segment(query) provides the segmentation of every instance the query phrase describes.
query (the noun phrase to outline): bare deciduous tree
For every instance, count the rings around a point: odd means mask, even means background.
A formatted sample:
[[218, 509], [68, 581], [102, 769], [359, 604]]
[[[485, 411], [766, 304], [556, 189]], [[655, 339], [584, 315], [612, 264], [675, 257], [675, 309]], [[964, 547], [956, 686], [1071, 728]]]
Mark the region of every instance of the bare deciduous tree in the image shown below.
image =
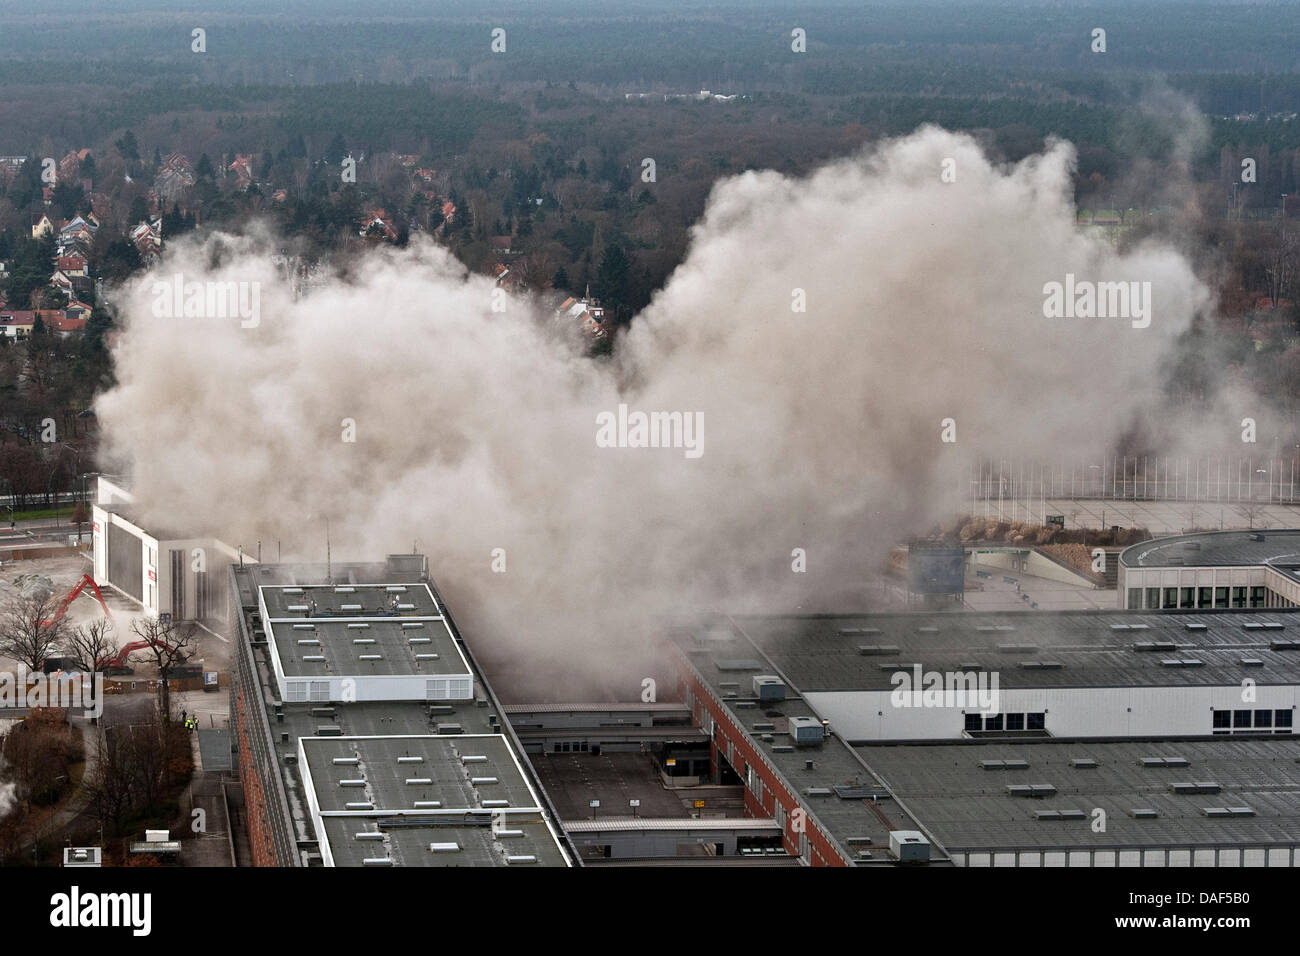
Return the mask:
[[148, 646], [144, 649], [151, 655], [158, 669], [160, 681], [159, 688], [160, 709], [164, 722], [171, 719], [169, 679], [173, 670], [190, 659], [197, 648], [198, 628], [192, 623], [166, 621], [156, 617], [140, 617], [131, 624], [131, 631]]
[[15, 660], [34, 672], [40, 672], [51, 653], [63, 640], [67, 627], [64, 619], [54, 621], [58, 606], [52, 595], [42, 595], [38, 593], [24, 597], [20, 595], [10, 599], [0, 610], [0, 653]]
[[119, 644], [115, 636], [115, 628], [113, 622], [106, 618], [99, 618], [79, 627], [70, 628], [66, 639], [70, 654], [77, 662], [80, 668], [93, 676], [101, 670], [103, 662], [115, 656], [119, 649]]

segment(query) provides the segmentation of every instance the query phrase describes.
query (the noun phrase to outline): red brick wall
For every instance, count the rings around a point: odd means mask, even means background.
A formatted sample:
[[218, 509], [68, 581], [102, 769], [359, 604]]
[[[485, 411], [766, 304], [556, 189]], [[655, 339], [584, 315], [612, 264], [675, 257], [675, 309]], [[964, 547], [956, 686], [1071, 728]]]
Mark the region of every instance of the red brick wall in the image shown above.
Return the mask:
[[277, 860], [271, 834], [265, 794], [261, 778], [253, 756], [253, 752], [248, 736], [249, 718], [242, 688], [236, 694], [238, 749], [239, 753], [240, 775], [245, 797], [245, 814], [247, 830], [255, 866], [269, 866], [289, 865], [287, 860], [283, 864]]
[[[794, 809], [804, 809], [797, 798], [778, 779], [763, 761], [744, 733], [714, 700], [708, 688], [687, 670], [682, 670], [679, 692], [688, 688], [694, 697], [693, 716], [698, 725], [707, 711], [718, 727], [710, 751], [714, 768], [725, 753], [727, 743], [731, 742], [734, 755], [733, 768], [745, 779], [746, 768], [751, 767], [763, 783], [763, 797], [761, 805], [754, 793], [746, 785], [744, 795], [746, 811], [751, 816], [775, 818], [777, 801], [785, 808], [786, 818], [782, 842], [788, 852], [797, 855], [799, 851], [799, 835], [794, 829]], [[809, 862], [814, 866], [848, 866], [811, 816], [806, 816], [804, 826], [810, 849]]]

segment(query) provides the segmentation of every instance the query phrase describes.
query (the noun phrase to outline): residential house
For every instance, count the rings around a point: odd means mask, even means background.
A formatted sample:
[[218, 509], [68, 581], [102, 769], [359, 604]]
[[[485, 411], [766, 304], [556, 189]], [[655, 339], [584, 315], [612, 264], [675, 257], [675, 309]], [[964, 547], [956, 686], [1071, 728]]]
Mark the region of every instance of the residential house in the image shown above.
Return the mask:
[[91, 155], [91, 150], [83, 148], [84, 149], [71, 151], [59, 161], [57, 169], [60, 182], [68, 182], [80, 180], [79, 170], [82, 162]]
[[228, 172], [234, 175], [236, 180], [236, 188], [241, 191], [246, 191], [251, 185], [253, 181], [252, 165], [253, 159], [252, 155], [242, 155], [238, 154], [228, 167]]
[[0, 333], [12, 339], [22, 339], [30, 334], [35, 318], [36, 313], [31, 310], [7, 310], [0, 310]]
[[604, 309], [595, 301], [586, 296], [582, 298], [570, 297], [562, 302], [556, 314], [567, 321], [578, 322], [583, 331], [597, 339], [607, 334]]
[[363, 237], [375, 237], [394, 242], [397, 238], [397, 231], [393, 223], [382, 208], [367, 211], [363, 216], [359, 235]]
[[43, 235], [52, 235], [55, 231], [55, 227], [54, 223], [47, 214], [43, 213], [32, 214], [31, 221], [31, 233], [33, 238], [38, 238]]

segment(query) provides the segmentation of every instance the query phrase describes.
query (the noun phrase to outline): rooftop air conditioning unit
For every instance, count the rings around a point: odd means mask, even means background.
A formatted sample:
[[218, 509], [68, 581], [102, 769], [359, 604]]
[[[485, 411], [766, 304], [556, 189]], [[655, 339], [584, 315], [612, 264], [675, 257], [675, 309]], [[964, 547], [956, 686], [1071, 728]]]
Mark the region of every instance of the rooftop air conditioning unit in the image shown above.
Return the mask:
[[817, 719], [810, 717], [791, 717], [788, 722], [789, 732], [796, 746], [805, 746], [820, 745], [823, 741], [825, 732], [823, 724]]
[[771, 675], [754, 676], [752, 683], [753, 695], [761, 701], [780, 701], [786, 698], [786, 689], [784, 681], [779, 677]]
[[927, 838], [919, 831], [906, 830], [895, 830], [890, 832], [889, 841], [889, 852], [899, 863], [928, 863], [930, 854], [930, 844]]

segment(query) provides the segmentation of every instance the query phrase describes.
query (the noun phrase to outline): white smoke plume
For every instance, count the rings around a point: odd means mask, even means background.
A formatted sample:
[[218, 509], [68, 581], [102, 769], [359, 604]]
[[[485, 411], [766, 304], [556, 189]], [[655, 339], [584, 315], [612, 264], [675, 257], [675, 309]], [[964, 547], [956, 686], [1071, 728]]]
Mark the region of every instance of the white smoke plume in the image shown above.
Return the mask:
[[[269, 259], [267, 235], [173, 243], [163, 266], [116, 296], [125, 327], [115, 351], [119, 384], [96, 405], [110, 454], [130, 475], [146, 519], [167, 527], [208, 529], [233, 544], [282, 539], [285, 557], [323, 559], [322, 518], [330, 518], [335, 557], [374, 559], [419, 541], [470, 638], [534, 696], [581, 696], [580, 681], [635, 700], [640, 672], [628, 660], [656, 630], [655, 616], [703, 606], [743, 611], [858, 607], [889, 546], [961, 506], [951, 496], [978, 449], [1013, 445], [1026, 456], [1101, 453], [1135, 413], [1160, 401], [1158, 362], [1209, 296], [1181, 255], [1155, 242], [1126, 253], [1076, 230], [1071, 195], [1072, 147], [1060, 141], [1013, 167], [994, 166], [971, 138], [928, 127], [796, 180], [773, 172], [746, 173], [717, 184], [684, 262], [620, 342], [615, 363], [592, 362], [546, 331], [552, 324], [522, 299], [494, 313], [492, 281], [471, 275], [432, 242], [372, 251], [348, 265], [349, 278], [294, 302]], [[1127, 318], [1045, 318], [1044, 284], [1078, 280], [1151, 282], [1153, 309], [1149, 328], [1135, 328]], [[690, 459], [681, 448], [598, 448], [597, 414], [629, 409], [703, 414], [702, 456]], [[260, 324], [246, 329], [237, 318], [155, 316], [153, 281], [261, 282]], [[946, 418], [954, 419], [956, 443], [940, 441]], [[355, 420], [356, 442], [343, 442], [344, 418]], [[794, 548], [806, 552], [806, 572], [792, 570]], [[505, 549], [505, 573], [491, 569], [496, 548]]]

